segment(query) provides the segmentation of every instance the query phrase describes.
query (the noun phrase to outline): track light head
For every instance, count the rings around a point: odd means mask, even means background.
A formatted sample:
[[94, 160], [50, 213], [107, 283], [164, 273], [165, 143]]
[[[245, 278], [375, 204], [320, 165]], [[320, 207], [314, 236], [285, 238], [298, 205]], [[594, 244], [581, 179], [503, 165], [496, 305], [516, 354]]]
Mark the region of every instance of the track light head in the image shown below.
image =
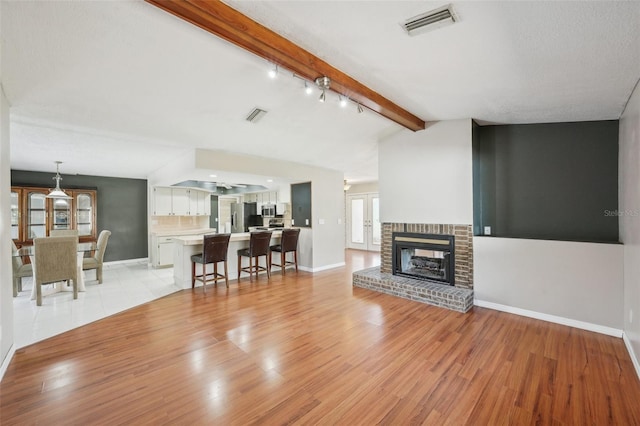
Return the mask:
[[275, 79], [277, 77], [278, 71], [278, 67], [276, 63], [273, 68], [269, 70], [268, 74], [271, 79]]
[[345, 108], [347, 105], [348, 98], [347, 100], [347, 98], [340, 95], [339, 96], [339, 103], [342, 108]]
[[364, 111], [361, 105], [359, 104], [361, 103], [357, 103], [357, 113], [362, 113]]
[[305, 92], [308, 96], [309, 95], [311, 94], [313, 90], [312, 87], [310, 87], [306, 81], [304, 82]]
[[324, 103], [326, 98], [325, 94], [325, 90], [323, 89], [319, 98], [319, 101], [323, 103]]

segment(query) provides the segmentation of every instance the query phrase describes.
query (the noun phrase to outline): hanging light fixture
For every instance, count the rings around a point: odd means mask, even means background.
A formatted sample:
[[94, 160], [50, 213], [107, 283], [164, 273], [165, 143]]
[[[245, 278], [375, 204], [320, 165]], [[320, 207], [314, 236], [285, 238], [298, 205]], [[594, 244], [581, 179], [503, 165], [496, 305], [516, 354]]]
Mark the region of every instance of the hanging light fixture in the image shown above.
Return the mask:
[[46, 198], [61, 199], [69, 199], [73, 198], [69, 196], [60, 188], [60, 181], [62, 179], [59, 173], [59, 165], [63, 163], [60, 161], [55, 161], [56, 167], [56, 176], [52, 178], [56, 181], [56, 186], [53, 190], [52, 188], [47, 196], [46, 194]]

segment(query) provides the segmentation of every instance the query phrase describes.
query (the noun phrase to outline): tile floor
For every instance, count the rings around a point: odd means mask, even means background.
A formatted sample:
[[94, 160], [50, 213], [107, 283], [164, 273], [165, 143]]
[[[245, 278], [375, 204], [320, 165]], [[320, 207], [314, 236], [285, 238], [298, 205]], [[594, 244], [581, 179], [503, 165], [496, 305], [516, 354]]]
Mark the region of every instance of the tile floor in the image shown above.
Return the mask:
[[[35, 300], [30, 300], [32, 284], [31, 278], [23, 278], [23, 290], [14, 300], [14, 344], [17, 349], [119, 312], [181, 290], [178, 286], [174, 285], [173, 268], [155, 269], [149, 267], [146, 259], [133, 262], [105, 264], [103, 271], [103, 284], [99, 284], [95, 278], [95, 271], [86, 271], [85, 276], [86, 292], [79, 292], [77, 301], [70, 290], [43, 296], [43, 306], [37, 307]], [[46, 294], [46, 287], [42, 293]]]

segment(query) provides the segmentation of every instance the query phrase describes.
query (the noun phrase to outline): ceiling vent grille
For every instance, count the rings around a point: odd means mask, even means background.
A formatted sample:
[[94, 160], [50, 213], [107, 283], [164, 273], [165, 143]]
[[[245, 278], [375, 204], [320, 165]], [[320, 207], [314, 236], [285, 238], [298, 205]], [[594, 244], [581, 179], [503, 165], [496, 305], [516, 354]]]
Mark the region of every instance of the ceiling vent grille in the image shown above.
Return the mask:
[[246, 121], [248, 121], [252, 123], [256, 123], [257, 122], [268, 112], [259, 108], [254, 108], [246, 118]]
[[405, 31], [410, 35], [414, 35], [452, 24], [458, 21], [458, 19], [451, 4], [447, 5], [413, 17], [401, 24]]

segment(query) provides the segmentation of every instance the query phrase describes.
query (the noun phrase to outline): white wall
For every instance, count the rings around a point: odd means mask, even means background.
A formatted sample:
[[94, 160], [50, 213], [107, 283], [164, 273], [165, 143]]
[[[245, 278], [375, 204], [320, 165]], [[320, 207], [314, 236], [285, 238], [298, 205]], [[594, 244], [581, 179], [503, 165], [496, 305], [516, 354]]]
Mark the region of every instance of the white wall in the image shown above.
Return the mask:
[[375, 193], [379, 192], [379, 187], [378, 182], [365, 182], [367, 183], [352, 184], [348, 191], [346, 193], [349, 195], [354, 194], [371, 193]]
[[[0, 379], [10, 359], [9, 355], [14, 342], [13, 319], [12, 271], [9, 241], [11, 237], [10, 230], [10, 188], [11, 184], [10, 171], [9, 117], [9, 106], [2, 85], [2, 77], [0, 73], [0, 367]], [[1, 69], [2, 47], [0, 43], [0, 71]], [[2, 2], [0, 2], [0, 15], [1, 17]]]
[[619, 182], [620, 222], [620, 238], [624, 245], [624, 328], [625, 340], [634, 358], [637, 371], [640, 376], [640, 366], [638, 362], [640, 358], [640, 88], [637, 84], [620, 120], [619, 135], [619, 169], [620, 177]]
[[605, 244], [489, 237], [474, 237], [474, 296], [477, 301], [491, 303], [615, 329], [622, 330], [622, 307], [623, 303], [622, 260], [623, 246], [618, 244]]
[[473, 224], [472, 165], [472, 119], [463, 120], [443, 121], [430, 124], [425, 130], [416, 132], [403, 131], [381, 142], [379, 146], [379, 187], [382, 222], [419, 223]]
[[167, 184], [165, 176], [179, 176], [197, 169], [246, 174], [254, 176], [264, 176], [274, 178], [283, 178], [293, 183], [304, 182], [311, 182], [312, 196], [312, 229], [305, 229], [301, 232], [299, 250], [299, 264], [309, 270], [318, 270], [344, 264], [344, 224], [342, 223], [344, 207], [343, 174], [338, 171], [310, 166], [298, 163], [219, 151], [197, 149], [192, 155], [190, 162], [180, 161], [183, 169], [179, 170], [174, 166], [169, 170], [159, 169], [148, 179], [151, 185], [161, 182]]

